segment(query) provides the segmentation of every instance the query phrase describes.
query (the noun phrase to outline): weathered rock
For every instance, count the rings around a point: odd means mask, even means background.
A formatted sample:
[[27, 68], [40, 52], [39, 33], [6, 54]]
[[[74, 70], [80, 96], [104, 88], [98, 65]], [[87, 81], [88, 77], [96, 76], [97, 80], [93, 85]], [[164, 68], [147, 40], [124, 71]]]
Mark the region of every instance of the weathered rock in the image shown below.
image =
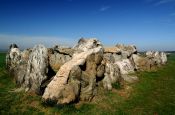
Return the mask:
[[103, 50], [101, 46], [101, 44], [98, 40], [94, 39], [85, 40], [81, 39], [80, 38], [79, 44], [74, 48], [78, 48], [76, 49], [79, 50], [83, 49], [85, 52], [87, 49], [88, 48], [101, 47], [101, 49], [96, 53], [94, 53], [90, 55], [87, 57], [86, 62], [82, 67], [82, 75], [81, 88], [80, 99], [83, 100], [89, 100], [89, 101], [93, 98], [96, 93], [96, 77], [102, 77], [104, 73], [103, 65], [99, 66], [102, 70], [98, 70], [98, 65], [102, 63], [101, 62], [103, 58]]
[[[91, 39], [87, 39], [81, 38], [78, 42], [78, 46], [77, 44], [74, 48], [76, 51], [77, 53], [77, 50], [87, 51], [87, 50], [95, 48], [99, 46], [102, 46], [100, 42], [101, 41], [99, 41], [95, 38]], [[102, 48], [101, 50], [103, 50]]]
[[74, 49], [70, 48], [64, 48], [56, 45], [56, 46], [53, 47], [55, 48], [50, 48], [49, 51], [49, 63], [52, 69], [56, 72], [59, 70], [62, 65], [71, 59], [75, 51]]
[[11, 76], [13, 76], [18, 87], [20, 87], [24, 80], [23, 81], [24, 77], [25, 73], [26, 73], [27, 61], [23, 55], [24, 53], [20, 51], [17, 45], [15, 44], [11, 44], [10, 47], [9, 51], [6, 56], [6, 66]]
[[22, 52], [21, 53], [17, 46], [17, 45], [12, 44], [10, 47], [9, 55], [8, 53], [6, 58], [7, 62], [6, 62], [8, 67], [9, 67], [10, 72], [12, 72], [12, 76], [13, 75], [17, 85], [19, 87], [22, 89], [24, 89], [27, 91], [29, 90], [34, 91], [38, 93], [40, 92], [40, 85], [41, 85], [43, 81], [47, 79], [48, 65], [48, 57], [47, 48], [46, 48], [42, 45], [35, 46], [33, 49], [29, 49], [25, 50]]
[[[96, 83], [97, 69], [97, 65], [101, 63], [102, 59], [102, 52], [96, 52], [98, 53], [94, 53], [90, 55], [87, 57], [85, 65], [84, 65], [86, 69], [85, 70], [82, 68], [84, 71], [82, 71], [82, 79], [81, 84], [82, 82], [81, 87], [82, 85], [81, 89], [80, 98], [82, 100], [89, 100], [89, 101], [93, 98], [96, 93]], [[100, 74], [104, 74], [104, 71], [102, 70], [97, 72], [101, 72]], [[103, 75], [99, 75], [101, 76]]]
[[27, 49], [25, 50], [20, 53], [20, 58], [21, 56], [20, 61], [21, 62], [17, 64], [14, 70], [14, 75], [13, 75], [15, 79], [15, 81], [18, 87], [21, 87], [22, 83], [23, 85], [24, 80], [27, 70], [27, 66], [30, 54], [32, 50], [31, 49]]
[[29, 59], [30, 54], [32, 51], [32, 49], [27, 49], [21, 52], [21, 60], [27, 62]]
[[[79, 95], [80, 90], [81, 90], [80, 99], [81, 97], [84, 99], [89, 99], [93, 96], [95, 83], [96, 81], [95, 76], [96, 78], [96, 63], [100, 62], [99, 61], [99, 59], [97, 57], [95, 61], [95, 54], [103, 51], [102, 47], [100, 44], [100, 42], [95, 39], [91, 39], [87, 40], [83, 39], [80, 39], [77, 46], [75, 46], [75, 49], [78, 50], [73, 56], [71, 60], [62, 65], [56, 75], [53, 79], [48, 85], [42, 97], [43, 97], [44, 100], [53, 100], [57, 102], [58, 104], [62, 104], [69, 103], [76, 100], [78, 95]], [[70, 72], [77, 66], [83, 66], [82, 71], [81, 79], [86, 78], [88, 79], [88, 85], [83, 85], [85, 86], [80, 89], [79, 86], [78, 88], [80, 81], [76, 79], [76, 83], [68, 80], [73, 78], [70, 76]], [[88, 70], [88, 76], [85, 77], [84, 73], [86, 75]], [[84, 95], [85, 93], [85, 97]]]
[[69, 55], [66, 55], [55, 52], [54, 54], [50, 54], [49, 61], [49, 63], [52, 69], [56, 72], [58, 71], [63, 64], [72, 59], [71, 58]]
[[120, 69], [121, 74], [129, 74], [134, 73], [134, 69], [135, 69], [133, 65], [131, 63], [129, 59], [122, 59], [124, 60], [115, 62], [116, 66], [117, 64]]
[[68, 56], [72, 57], [75, 51], [74, 49], [70, 48], [58, 48], [59, 53], [61, 54], [70, 55]]
[[117, 47], [105, 47], [104, 49], [104, 53], [117, 53], [121, 54], [121, 49]]
[[128, 47], [126, 44], [126, 46], [122, 44], [117, 44], [115, 47], [119, 48], [121, 51], [122, 59], [126, 59], [130, 57], [132, 56], [130, 55], [137, 53], [137, 51], [136, 46], [132, 45], [128, 45]]
[[148, 51], [145, 53], [148, 58], [154, 58], [154, 53], [156, 52], [152, 51]]
[[148, 71], [155, 70], [155, 69], [157, 65], [155, 61], [151, 59], [146, 57], [141, 57], [143, 58], [140, 58], [139, 62], [138, 62], [140, 67], [139, 68], [138, 70], [141, 71]]
[[68, 47], [63, 47], [56, 45], [56, 47], [55, 45], [53, 49], [54, 51], [55, 52], [56, 52], [60, 54], [69, 55], [71, 58], [72, 56], [76, 50], [72, 48]]
[[41, 85], [43, 81], [47, 79], [48, 65], [48, 53], [47, 48], [46, 48], [42, 45], [36, 45], [32, 50], [31, 54], [30, 54], [27, 66], [27, 70], [25, 75], [24, 77], [24, 81], [22, 85], [23, 89], [24, 87], [26, 91], [32, 90], [30, 91], [40, 92], [40, 85]]
[[138, 81], [139, 80], [137, 76], [133, 75], [128, 75], [124, 74], [123, 76], [122, 74], [122, 77], [124, 80], [125, 81], [128, 83], [134, 83]]
[[137, 51], [136, 46], [132, 45], [129, 45], [117, 44], [115, 47], [119, 48], [121, 51], [127, 51], [131, 53], [132, 54], [137, 53]]
[[115, 61], [115, 60], [112, 53], [106, 53], [103, 55], [103, 59], [105, 62], [109, 62], [114, 63]]
[[154, 59], [157, 65], [161, 65], [162, 64], [161, 55], [160, 57], [160, 52], [156, 51], [154, 55], [155, 56]]
[[112, 88], [112, 83], [119, 82], [123, 81], [121, 79], [127, 80], [129, 79], [125, 79], [121, 76], [129, 76], [128, 74], [136, 72], [134, 70], [136, 69], [134, 61], [133, 62], [132, 57], [130, 60], [130, 58], [132, 55], [137, 53], [137, 51], [136, 47], [132, 45], [127, 46], [121, 45], [123, 44], [119, 44], [112, 48], [107, 48], [105, 49], [105, 53], [103, 59], [106, 64], [105, 69], [106, 67], [105, 75], [103, 76], [105, 76], [103, 80], [103, 85], [106, 89], [111, 90]]
[[132, 55], [131, 52], [127, 51], [122, 51], [121, 55], [122, 53], [122, 59], [127, 59]]
[[129, 45], [127, 46], [126, 44], [126, 46], [122, 44], [117, 44], [115, 47], [105, 48], [104, 53], [104, 58], [105, 58], [111, 62], [111, 59], [115, 64], [115, 62], [120, 61], [123, 59], [129, 59], [132, 55], [137, 53], [137, 50], [135, 46], [133, 45]]
[[146, 55], [147, 57], [155, 62], [156, 63], [154, 64], [159, 66], [166, 63], [167, 61], [167, 56], [164, 52], [160, 52], [156, 51], [157, 52], [152, 51], [148, 51], [147, 53], [146, 51]]
[[133, 60], [136, 70], [140, 70], [144, 67], [142, 66], [147, 66], [146, 60], [147, 61], [149, 61], [145, 59], [147, 58], [141, 56], [137, 54], [133, 54], [131, 58]]
[[9, 50], [9, 51], [6, 56], [6, 66], [8, 70], [12, 72], [13, 70], [20, 62], [21, 57], [19, 48], [18, 47], [16, 44], [11, 44]]
[[135, 73], [135, 65], [132, 64], [131, 60], [127, 59], [122, 59], [124, 60], [115, 62], [116, 66], [117, 64], [120, 70], [121, 76], [123, 79], [125, 81], [129, 83], [133, 83], [137, 81], [138, 81], [138, 77], [136, 76], [130, 75], [134, 73]]
[[122, 59], [122, 55], [120, 54], [113, 54], [114, 62], [119, 61], [123, 60]]
[[163, 52], [159, 52], [149, 51], [147, 52], [146, 53], [146, 57], [141, 56], [137, 54], [138, 55], [134, 54], [133, 54], [131, 58], [132, 58], [135, 64], [136, 69], [140, 71], [145, 71], [156, 70], [154, 69], [158, 66], [162, 66], [161, 65], [166, 63], [167, 61], [167, 57], [165, 53]]
[[104, 76], [105, 70], [105, 66], [102, 64], [100, 64], [97, 68], [97, 77], [99, 77], [99, 78]]
[[23, 78], [22, 80], [20, 76], [22, 76], [22, 79], [25, 73], [26, 72], [22, 70], [25, 70], [26, 66], [19, 66], [23, 64], [24, 65], [22, 61], [21, 60], [21, 52], [16, 44], [11, 44], [9, 48], [9, 51], [6, 56], [6, 66], [8, 70], [12, 77], [13, 76], [15, 80], [16, 84], [17, 82], [17, 87], [22, 81], [23, 83]]
[[166, 64], [167, 62], [167, 56], [165, 52], [161, 52], [160, 56], [161, 58], [162, 64]]
[[25, 77], [27, 69], [27, 62], [24, 61], [22, 62], [18, 65], [17, 66], [14, 70], [14, 75], [13, 75], [15, 79], [16, 84], [18, 87], [22, 87], [21, 86], [24, 82]]
[[108, 62], [106, 62], [106, 64], [104, 76], [105, 76], [103, 80], [103, 86], [105, 89], [110, 90], [112, 89], [112, 84], [116, 82], [120, 82], [122, 78], [121, 77], [120, 71], [117, 65], [117, 64], [112, 63]]
[[72, 102], [79, 98], [80, 92], [80, 87], [81, 73], [82, 73], [80, 68], [79, 66], [75, 66], [70, 72], [69, 77], [67, 85], [66, 83], [64, 89], [62, 93], [62, 96], [60, 96], [57, 102], [57, 103], [62, 104], [64, 104]]

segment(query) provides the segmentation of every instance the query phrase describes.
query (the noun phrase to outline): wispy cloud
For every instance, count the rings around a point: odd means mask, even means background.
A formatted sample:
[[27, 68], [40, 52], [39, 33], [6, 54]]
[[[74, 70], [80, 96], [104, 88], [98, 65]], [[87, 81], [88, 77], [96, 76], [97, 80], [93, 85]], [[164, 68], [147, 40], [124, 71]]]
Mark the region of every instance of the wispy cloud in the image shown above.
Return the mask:
[[102, 12], [107, 10], [111, 7], [109, 6], [103, 6], [98, 10]]
[[175, 0], [160, 0], [156, 2], [155, 5], [156, 6], [158, 6], [164, 4], [175, 2]]
[[159, 6], [165, 4], [171, 3], [175, 3], [175, 0], [145, 0], [146, 3], [150, 3], [154, 5], [155, 6]]
[[47, 47], [53, 47], [55, 45], [69, 46], [73, 46], [76, 42], [76, 40], [74, 39], [65, 38], [61, 37], [45, 36], [32, 36], [16, 35], [12, 35], [0, 34], [0, 49], [7, 49], [10, 44], [15, 43], [18, 45], [19, 45], [19, 47], [23, 49], [26, 48], [32, 47], [37, 44], [43, 44]]

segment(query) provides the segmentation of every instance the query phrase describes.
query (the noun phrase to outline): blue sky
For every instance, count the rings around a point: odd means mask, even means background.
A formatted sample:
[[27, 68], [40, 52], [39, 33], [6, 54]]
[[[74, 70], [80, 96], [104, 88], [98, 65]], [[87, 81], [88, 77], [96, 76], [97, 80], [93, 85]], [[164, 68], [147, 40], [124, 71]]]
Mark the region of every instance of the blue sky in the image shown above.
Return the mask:
[[67, 45], [73, 46], [77, 41], [81, 37], [89, 38], [93, 37], [97, 38], [106, 46], [113, 46], [118, 43], [129, 44], [135, 44], [139, 50], [175, 50], [175, 0], [0, 0], [0, 49], [8, 48], [9, 43], [16, 43], [22, 48], [32, 47], [36, 44], [40, 43], [50, 47], [56, 44]]

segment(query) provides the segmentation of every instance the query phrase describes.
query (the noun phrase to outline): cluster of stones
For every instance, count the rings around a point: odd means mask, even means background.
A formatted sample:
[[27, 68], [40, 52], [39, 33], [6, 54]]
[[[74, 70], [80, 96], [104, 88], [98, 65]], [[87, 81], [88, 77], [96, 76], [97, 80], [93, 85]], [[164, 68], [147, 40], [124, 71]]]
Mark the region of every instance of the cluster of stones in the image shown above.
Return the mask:
[[151, 70], [160, 65], [166, 64], [167, 60], [167, 55], [163, 52], [157, 52], [149, 51], [144, 55], [139, 54], [135, 46], [133, 45], [127, 45], [129, 46], [119, 44], [114, 47], [108, 48], [104, 48], [98, 40], [93, 38], [89, 39], [85, 39], [81, 38], [76, 46], [71, 48], [65, 48], [57, 46], [53, 48], [47, 48], [42, 45], [37, 45], [33, 48], [20, 51], [16, 44], [11, 44], [9, 51], [6, 56], [6, 65], [8, 69], [11, 74], [15, 79], [18, 89], [21, 90], [36, 92], [38, 94], [42, 95], [43, 100], [46, 102], [50, 101], [55, 102], [58, 104], [67, 104], [78, 100], [89, 101], [98, 93], [97, 90], [98, 87], [103, 87], [104, 90], [112, 90], [112, 84], [115, 83], [123, 84], [126, 80], [129, 84], [138, 80], [137, 76], [132, 74], [136, 71], [140, 71]]

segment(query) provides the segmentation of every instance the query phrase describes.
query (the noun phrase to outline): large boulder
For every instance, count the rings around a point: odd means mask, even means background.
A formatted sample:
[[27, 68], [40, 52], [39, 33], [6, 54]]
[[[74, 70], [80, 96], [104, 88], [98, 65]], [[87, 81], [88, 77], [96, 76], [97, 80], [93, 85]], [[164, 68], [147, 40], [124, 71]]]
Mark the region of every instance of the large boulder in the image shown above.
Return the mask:
[[124, 81], [122, 80], [129, 81], [135, 81], [130, 79], [134, 79], [138, 77], [133, 78], [131, 75], [127, 75], [133, 73], [134, 73], [136, 68], [133, 59], [131, 58], [133, 54], [137, 54], [137, 50], [135, 46], [133, 45], [128, 45], [118, 44], [114, 47], [106, 48], [104, 50], [104, 55], [103, 59], [105, 63], [105, 72], [104, 76], [105, 76], [103, 80], [103, 85], [105, 89], [111, 90], [112, 88], [112, 83], [119, 82]]
[[[47, 86], [43, 95], [43, 99], [47, 101], [50, 100], [57, 102], [57, 104], [66, 104], [74, 101], [78, 98], [80, 98], [83, 100], [89, 100], [93, 97], [95, 93], [95, 88], [96, 78], [97, 70], [96, 72], [97, 67], [101, 62], [102, 59], [101, 54], [103, 54], [103, 49], [99, 41], [95, 39], [80, 39], [78, 43], [78, 45], [73, 48], [77, 50], [73, 55], [72, 59], [67, 62], [61, 66], [59, 70], [51, 82]], [[75, 73], [73, 76], [71, 72]]]
[[[95, 39], [86, 39], [82, 38], [77, 42], [79, 43], [75, 46], [74, 47], [75, 50], [79, 52], [80, 51], [87, 51], [87, 50], [95, 48], [99, 46], [102, 47], [102, 43], [101, 45], [100, 41], [98, 41], [98, 40], [94, 38]], [[102, 50], [104, 49], [99, 49]]]
[[18, 87], [21, 87], [22, 83], [23, 84], [25, 76], [27, 71], [27, 67], [30, 54], [32, 51], [31, 49], [27, 49], [23, 51], [22, 51], [20, 56], [21, 56], [20, 62], [17, 66], [16, 64], [16, 70], [13, 72], [15, 72], [14, 76], [16, 83]]
[[134, 60], [135, 67], [138, 71], [140, 68], [140, 62], [142, 59], [142, 57], [136, 54], [133, 54], [132, 57], [133, 62]]
[[48, 52], [46, 47], [42, 45], [36, 45], [32, 50], [31, 54], [30, 54], [28, 62], [27, 67], [26, 73], [24, 77], [24, 81], [22, 85], [23, 89], [24, 87], [26, 91], [34, 91], [38, 93], [39, 91], [40, 93], [40, 87], [43, 81], [45, 81], [47, 79], [48, 67]]
[[142, 56], [138, 54], [133, 54], [131, 58], [133, 60], [135, 67], [137, 71], [142, 71], [149, 70], [147, 71], [151, 70], [154, 64], [153, 65], [152, 60], [149, 60], [149, 58]]
[[61, 47], [55, 46], [54, 48], [54, 52], [61, 53], [59, 54], [69, 55], [71, 58], [72, 56], [76, 50], [72, 48], [66, 47]]
[[136, 65], [133, 65], [131, 60], [129, 59], [123, 59], [123, 60], [115, 62], [116, 66], [117, 64], [119, 68], [121, 73], [121, 78], [122, 76], [123, 80], [129, 83], [133, 83], [137, 81], [138, 81], [138, 77], [134, 75], [131, 74], [134, 74], [136, 69], [135, 66]]
[[21, 56], [20, 52], [21, 53], [17, 45], [15, 44], [11, 44], [9, 48], [9, 50], [6, 56], [6, 66], [9, 71], [13, 72], [17, 65], [20, 63]]
[[118, 44], [114, 47], [108, 47], [104, 48], [104, 58], [109, 59], [107, 60], [112, 60], [114, 62], [121, 61], [123, 59], [129, 59], [133, 54], [137, 54], [137, 50], [135, 46], [133, 45], [128, 45]]
[[121, 51], [127, 51], [131, 53], [132, 54], [137, 53], [137, 49], [135, 45], [127, 45], [121, 44], [117, 44], [115, 47], [119, 48]]
[[50, 55], [49, 58], [49, 63], [52, 69], [56, 72], [58, 71], [63, 64], [72, 59], [71, 58], [69, 55], [62, 54], [55, 52], [55, 53]]
[[53, 47], [55, 48], [49, 49], [49, 64], [52, 69], [56, 72], [59, 70], [62, 65], [71, 59], [73, 54], [75, 51], [74, 49], [70, 48], [64, 48], [56, 45], [56, 46]]
[[114, 62], [118, 61], [122, 60], [122, 55], [121, 54], [113, 53], [104, 53], [103, 59], [104, 57], [104, 59], [110, 61], [108, 62], [116, 63]]
[[44, 80], [45, 81], [47, 79], [48, 67], [48, 53], [47, 48], [42, 45], [37, 45], [32, 49], [27, 49], [21, 52], [18, 48], [16, 44], [12, 44], [10, 47], [10, 50], [6, 57], [7, 69], [8, 67], [10, 72], [13, 75], [17, 85], [21, 90], [30, 91], [28, 90], [33, 91], [37, 93], [40, 93], [40, 87]]
[[116, 47], [121, 50], [121, 54], [123, 59], [127, 59], [127, 58], [131, 57], [132, 54], [136, 54], [137, 53], [137, 49], [136, 46], [132, 45], [128, 45], [118, 44], [114, 47]]
[[131, 63], [132, 62], [128, 59], [123, 59], [123, 60], [115, 62], [116, 66], [117, 64], [120, 69], [121, 74], [130, 74], [134, 73], [135, 68], [134, 67]]
[[27, 60], [22, 60], [26, 58], [24, 58], [24, 53], [20, 51], [17, 45], [15, 44], [11, 44], [9, 48], [9, 50], [6, 56], [6, 66], [11, 76], [13, 76], [13, 78], [14, 78], [17, 85], [18, 86], [20, 86], [23, 81], [24, 76], [26, 72], [27, 62]]
[[118, 47], [105, 47], [104, 49], [104, 53], [116, 53], [120, 54], [121, 53], [121, 49]]

